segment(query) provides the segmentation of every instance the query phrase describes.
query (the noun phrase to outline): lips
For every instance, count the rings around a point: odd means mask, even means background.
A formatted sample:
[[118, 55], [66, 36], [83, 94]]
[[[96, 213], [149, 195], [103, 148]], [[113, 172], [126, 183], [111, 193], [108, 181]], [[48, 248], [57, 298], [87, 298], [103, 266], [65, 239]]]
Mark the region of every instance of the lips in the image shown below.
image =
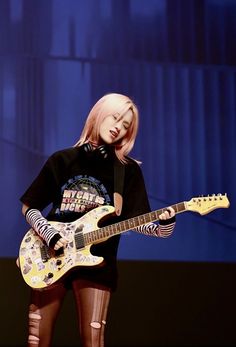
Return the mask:
[[111, 130], [110, 131], [111, 135], [115, 138], [117, 137], [119, 133], [115, 131]]

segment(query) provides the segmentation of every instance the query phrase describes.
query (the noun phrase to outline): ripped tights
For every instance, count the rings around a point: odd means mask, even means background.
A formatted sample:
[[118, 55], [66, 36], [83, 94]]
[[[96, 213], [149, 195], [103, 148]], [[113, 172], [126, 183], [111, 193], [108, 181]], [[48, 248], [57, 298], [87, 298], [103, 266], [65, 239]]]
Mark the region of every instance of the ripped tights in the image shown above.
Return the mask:
[[[74, 280], [72, 285], [77, 309], [80, 336], [83, 347], [104, 347], [104, 334], [107, 312], [110, 299], [110, 289], [103, 286], [93, 284], [86, 280]], [[58, 284], [58, 285], [48, 290], [39, 291], [37, 290], [32, 290], [31, 301], [29, 308], [29, 324], [28, 347], [50, 347], [52, 342], [53, 333], [56, 320], [58, 315], [65, 295], [67, 291], [63, 284]]]

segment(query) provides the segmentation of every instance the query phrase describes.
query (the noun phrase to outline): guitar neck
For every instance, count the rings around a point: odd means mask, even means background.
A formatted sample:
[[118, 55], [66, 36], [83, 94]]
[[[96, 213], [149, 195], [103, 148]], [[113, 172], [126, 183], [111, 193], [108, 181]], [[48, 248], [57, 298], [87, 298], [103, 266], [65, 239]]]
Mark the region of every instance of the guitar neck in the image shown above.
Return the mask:
[[[160, 215], [168, 208], [163, 208], [158, 210], [134, 217], [120, 222], [103, 227], [97, 230], [94, 230], [85, 234], [84, 235], [84, 240], [85, 246], [92, 243], [99, 242], [108, 238], [125, 232], [133, 229], [139, 226], [152, 222], [158, 221]], [[183, 212], [187, 209], [184, 201], [171, 206], [175, 211], [176, 214]]]

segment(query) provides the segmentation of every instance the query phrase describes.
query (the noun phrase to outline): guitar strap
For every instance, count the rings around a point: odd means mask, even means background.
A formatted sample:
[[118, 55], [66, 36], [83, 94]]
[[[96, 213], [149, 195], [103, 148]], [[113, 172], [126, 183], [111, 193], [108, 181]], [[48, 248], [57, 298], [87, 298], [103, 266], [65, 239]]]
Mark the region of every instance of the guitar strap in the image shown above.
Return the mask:
[[118, 158], [115, 158], [114, 167], [114, 203], [115, 211], [117, 216], [120, 216], [122, 210], [123, 200], [123, 195], [124, 177], [125, 169], [124, 164], [122, 164]]

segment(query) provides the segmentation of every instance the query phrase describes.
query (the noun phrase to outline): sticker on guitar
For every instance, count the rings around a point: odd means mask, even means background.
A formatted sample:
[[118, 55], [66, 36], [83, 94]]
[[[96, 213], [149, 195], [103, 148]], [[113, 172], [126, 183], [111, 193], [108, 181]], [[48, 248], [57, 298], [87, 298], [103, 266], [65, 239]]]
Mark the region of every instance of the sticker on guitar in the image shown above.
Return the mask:
[[[120, 234], [133, 229], [138, 226], [151, 222], [158, 221], [160, 214], [164, 212], [167, 208], [163, 208], [113, 224], [99, 228], [98, 225], [103, 218], [114, 214], [115, 208], [109, 205], [105, 205], [96, 208], [90, 211], [80, 218], [71, 223], [49, 222], [57, 230], [69, 241], [66, 247], [57, 251], [50, 249], [39, 235], [31, 228], [25, 235], [20, 246], [18, 262], [23, 278], [30, 287], [37, 289], [44, 289], [49, 288], [74, 268], [80, 266], [97, 266], [102, 265], [103, 259], [102, 257], [95, 256], [90, 253], [90, 248], [92, 244], [102, 242], [115, 235]], [[230, 204], [227, 195], [217, 194], [219, 195], [204, 196], [193, 198], [191, 200], [178, 203], [172, 206], [177, 214], [187, 211], [197, 212], [204, 215], [218, 208], [228, 208]]]

